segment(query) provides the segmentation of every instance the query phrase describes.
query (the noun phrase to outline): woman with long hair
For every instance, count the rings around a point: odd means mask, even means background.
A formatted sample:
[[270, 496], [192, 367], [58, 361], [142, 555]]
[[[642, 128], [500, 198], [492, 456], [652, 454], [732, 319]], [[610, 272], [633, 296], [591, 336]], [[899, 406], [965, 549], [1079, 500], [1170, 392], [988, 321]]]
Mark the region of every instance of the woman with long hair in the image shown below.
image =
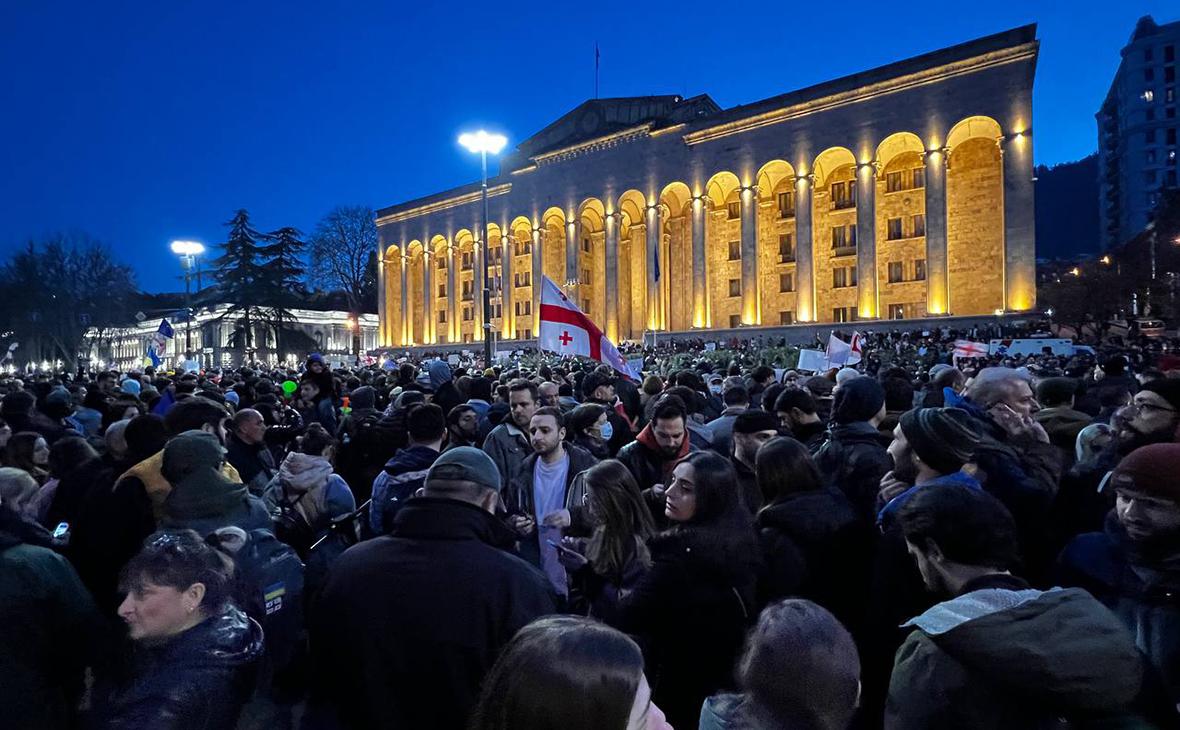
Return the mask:
[[43, 485], [49, 478], [48, 466], [49, 462], [49, 447], [45, 438], [39, 433], [32, 431], [23, 431], [15, 434], [9, 439], [5, 453], [5, 466], [21, 469], [30, 474], [39, 485]]
[[626, 467], [618, 460], [605, 460], [585, 471], [580, 477], [583, 488], [583, 512], [593, 531], [589, 538], [565, 538], [558, 556], [572, 578], [571, 604], [585, 602], [588, 614], [609, 622], [616, 611], [619, 597], [631, 591], [651, 565], [651, 554], [646, 542], [655, 534], [654, 522], [634, 478]]
[[548, 617], [536, 621], [521, 629], [503, 651], [484, 682], [481, 698], [474, 712], [470, 730], [672, 730], [653, 699], [644, 672], [643, 655], [636, 643], [621, 632], [588, 619], [572, 617]]
[[846, 497], [839, 491], [826, 485], [808, 449], [794, 438], [776, 437], [759, 448], [755, 464], [757, 483], [766, 503], [755, 518], [765, 560], [760, 583], [761, 603], [793, 595], [818, 602], [851, 626], [862, 608], [867, 589], [869, 557], [869, 536]]
[[640, 638], [647, 651], [649, 672], [655, 676], [654, 697], [675, 727], [694, 727], [704, 698], [732, 684], [732, 667], [746, 630], [755, 616], [755, 587], [760, 551], [749, 513], [740, 502], [736, 474], [730, 462], [712, 451], [692, 452], [676, 464], [665, 497], [665, 515], [673, 526], [649, 541], [653, 564], [631, 593], [621, 598], [615, 626]]

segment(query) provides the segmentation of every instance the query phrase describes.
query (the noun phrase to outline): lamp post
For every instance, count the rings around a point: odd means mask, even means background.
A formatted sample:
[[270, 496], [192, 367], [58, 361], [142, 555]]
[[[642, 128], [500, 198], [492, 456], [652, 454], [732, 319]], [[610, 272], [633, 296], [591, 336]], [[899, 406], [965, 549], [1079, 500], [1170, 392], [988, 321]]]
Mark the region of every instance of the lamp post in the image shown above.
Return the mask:
[[507, 143], [506, 136], [489, 133], [484, 130], [480, 130], [474, 133], [464, 133], [459, 138], [459, 143], [471, 152], [480, 154], [482, 167], [481, 182], [482, 215], [483, 267], [483, 320], [485, 367], [491, 367], [492, 362], [493, 336], [490, 312], [490, 248], [488, 238], [489, 217], [487, 159], [488, 154], [498, 154]]
[[191, 359], [192, 344], [191, 339], [191, 321], [193, 314], [191, 287], [191, 275], [198, 258], [205, 250], [203, 244], [194, 241], [176, 240], [171, 243], [171, 249], [173, 253], [181, 257], [181, 261], [184, 272], [186, 303], [187, 314], [186, 319], [186, 331], [185, 335], [186, 347], [185, 359]]

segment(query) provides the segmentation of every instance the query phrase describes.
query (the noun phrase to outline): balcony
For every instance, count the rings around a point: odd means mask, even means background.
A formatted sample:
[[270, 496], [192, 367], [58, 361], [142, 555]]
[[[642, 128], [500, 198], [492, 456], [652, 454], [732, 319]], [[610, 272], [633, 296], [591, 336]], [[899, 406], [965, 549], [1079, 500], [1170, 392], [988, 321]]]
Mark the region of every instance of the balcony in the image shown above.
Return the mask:
[[850, 245], [846, 244], [845, 245], [837, 246], [832, 248], [832, 253], [833, 257], [855, 256], [857, 252], [857, 248], [855, 244]]
[[795, 263], [796, 259], [795, 255], [792, 251], [791, 253], [780, 253], [779, 260], [779, 264], [786, 264]]
[[831, 206], [831, 210], [845, 210], [854, 209], [856, 206], [856, 199], [844, 198], [846, 199], [833, 200]]

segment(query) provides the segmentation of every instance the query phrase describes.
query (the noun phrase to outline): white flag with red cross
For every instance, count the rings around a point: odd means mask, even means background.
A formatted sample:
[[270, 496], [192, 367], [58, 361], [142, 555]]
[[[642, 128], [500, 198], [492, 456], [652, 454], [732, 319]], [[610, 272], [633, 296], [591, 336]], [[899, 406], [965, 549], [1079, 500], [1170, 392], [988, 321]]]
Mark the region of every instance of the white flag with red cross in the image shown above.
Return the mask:
[[639, 375], [630, 369], [616, 347], [594, 323], [571, 301], [549, 277], [542, 276], [542, 285], [538, 339], [538, 349], [564, 355], [585, 357], [608, 364], [617, 371], [630, 378], [638, 380]]

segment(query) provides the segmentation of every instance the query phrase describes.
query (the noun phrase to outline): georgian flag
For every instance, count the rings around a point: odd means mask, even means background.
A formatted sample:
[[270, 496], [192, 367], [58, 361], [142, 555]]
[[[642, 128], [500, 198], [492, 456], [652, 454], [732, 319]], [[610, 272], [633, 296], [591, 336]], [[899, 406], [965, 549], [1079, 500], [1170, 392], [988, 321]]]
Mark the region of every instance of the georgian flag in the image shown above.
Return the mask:
[[834, 332], [830, 334], [829, 341], [826, 351], [829, 367], [844, 367], [853, 365], [862, 361], [861, 334], [854, 331], [852, 335], [850, 343], [846, 343], [837, 337]]
[[560, 289], [548, 276], [542, 276], [542, 285], [538, 339], [539, 349], [556, 353], [560, 355], [581, 356], [608, 364], [628, 378], [638, 380], [638, 374], [630, 369], [614, 344], [603, 333]]
[[989, 345], [986, 343], [982, 343], [965, 340], [956, 340], [954, 344], [953, 358], [968, 358], [987, 357], [989, 353]]

